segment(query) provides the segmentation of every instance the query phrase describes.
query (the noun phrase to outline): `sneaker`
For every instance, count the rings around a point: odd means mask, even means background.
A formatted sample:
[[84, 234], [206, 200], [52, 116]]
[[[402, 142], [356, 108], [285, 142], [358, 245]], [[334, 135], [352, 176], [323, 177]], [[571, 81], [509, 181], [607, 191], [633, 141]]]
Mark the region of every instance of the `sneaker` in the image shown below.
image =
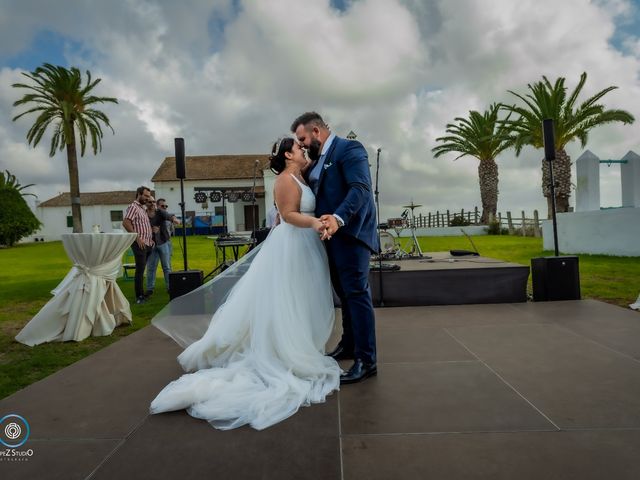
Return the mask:
[[140, 297], [136, 299], [136, 304], [145, 304], [147, 301], [148, 300], [144, 297]]
[[153, 289], [149, 289], [144, 293], [144, 297], [147, 298], [151, 297], [153, 295], [154, 291]]

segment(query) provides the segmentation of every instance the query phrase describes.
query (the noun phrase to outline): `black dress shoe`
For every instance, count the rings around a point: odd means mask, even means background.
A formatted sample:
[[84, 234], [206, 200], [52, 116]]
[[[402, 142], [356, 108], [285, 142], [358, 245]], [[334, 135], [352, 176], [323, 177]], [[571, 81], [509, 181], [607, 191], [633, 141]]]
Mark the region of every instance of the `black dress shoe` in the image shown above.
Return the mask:
[[337, 361], [348, 359], [353, 359], [354, 355], [353, 350], [348, 350], [344, 348], [341, 344], [337, 344], [339, 345], [331, 352], [326, 355], [331, 357]]
[[361, 359], [356, 359], [352, 367], [346, 372], [341, 375], [340, 380], [340, 385], [356, 383], [361, 381], [369, 377], [377, 375], [377, 367], [375, 363], [368, 364], [363, 362]]

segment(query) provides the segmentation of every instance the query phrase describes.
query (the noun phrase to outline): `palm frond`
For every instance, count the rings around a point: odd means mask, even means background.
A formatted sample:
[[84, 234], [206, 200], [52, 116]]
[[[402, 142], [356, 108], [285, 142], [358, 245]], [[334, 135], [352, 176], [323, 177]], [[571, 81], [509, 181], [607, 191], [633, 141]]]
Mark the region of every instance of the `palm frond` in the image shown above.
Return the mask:
[[33, 71], [23, 74], [31, 82], [13, 84], [14, 88], [26, 90], [25, 94], [14, 102], [14, 106], [31, 105], [28, 109], [17, 114], [13, 119], [14, 121], [37, 112], [38, 116], [27, 134], [27, 141], [34, 146], [38, 144], [51, 123], [58, 117], [60, 121], [53, 130], [50, 148], [50, 156], [54, 156], [57, 149], [76, 142], [74, 136], [78, 135], [81, 157], [85, 152], [89, 142], [95, 155], [102, 147], [101, 140], [104, 133], [101, 125], [105, 125], [115, 133], [106, 114], [89, 106], [107, 103], [119, 103], [115, 97], [100, 97], [89, 93], [101, 82], [101, 78], [93, 78], [90, 71], [86, 71], [85, 83], [79, 69], [75, 67], [67, 68], [45, 63]]

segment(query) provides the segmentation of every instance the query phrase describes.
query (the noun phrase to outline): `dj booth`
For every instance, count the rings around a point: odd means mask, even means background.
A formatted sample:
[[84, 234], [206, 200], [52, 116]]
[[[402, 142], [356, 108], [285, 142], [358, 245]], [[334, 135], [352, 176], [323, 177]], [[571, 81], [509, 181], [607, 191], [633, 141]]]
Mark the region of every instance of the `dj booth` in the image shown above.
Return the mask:
[[214, 244], [217, 264], [226, 263], [227, 259], [227, 252], [229, 249], [231, 254], [229, 257], [233, 256], [233, 260], [237, 261], [240, 256], [240, 248], [246, 246], [251, 247], [256, 243], [256, 239], [246, 236], [241, 236], [227, 235], [229, 236], [208, 237], [206, 238], [214, 240]]

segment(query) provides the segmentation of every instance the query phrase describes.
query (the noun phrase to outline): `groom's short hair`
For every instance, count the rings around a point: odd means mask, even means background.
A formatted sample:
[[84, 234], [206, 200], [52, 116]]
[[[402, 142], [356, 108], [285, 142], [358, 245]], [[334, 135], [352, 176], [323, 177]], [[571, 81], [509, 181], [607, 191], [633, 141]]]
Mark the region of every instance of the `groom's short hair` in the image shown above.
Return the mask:
[[295, 119], [291, 126], [291, 132], [295, 133], [295, 132], [300, 125], [306, 126], [310, 124], [317, 126], [321, 128], [328, 128], [328, 126], [317, 112], [312, 111], [310, 112], [306, 112], [301, 115]]

